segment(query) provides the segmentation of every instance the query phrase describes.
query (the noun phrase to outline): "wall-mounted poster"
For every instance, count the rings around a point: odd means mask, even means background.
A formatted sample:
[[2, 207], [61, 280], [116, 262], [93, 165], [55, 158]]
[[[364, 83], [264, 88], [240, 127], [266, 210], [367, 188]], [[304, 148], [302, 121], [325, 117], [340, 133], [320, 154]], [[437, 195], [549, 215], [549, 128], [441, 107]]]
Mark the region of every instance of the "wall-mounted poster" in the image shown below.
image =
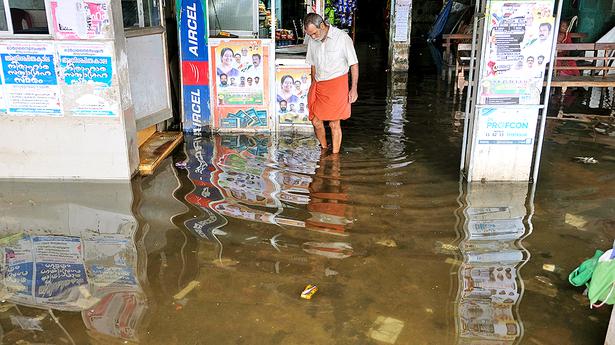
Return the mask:
[[263, 61], [263, 50], [260, 41], [233, 41], [231, 42], [223, 42], [214, 49], [216, 82], [216, 97], [218, 105], [262, 105], [264, 96]]
[[278, 120], [280, 125], [310, 125], [307, 99], [307, 95], [311, 84], [311, 74], [310, 67], [300, 67], [278, 66], [276, 69], [276, 109]]
[[71, 40], [86, 39], [103, 39], [112, 37], [112, 27], [109, 12], [109, 0], [66, 0], [60, 1], [54, 0], [50, 2], [54, 28], [54, 34], [57, 39]]
[[554, 20], [552, 11], [553, 1], [521, 1], [517, 2], [499, 1], [491, 1], [488, 25], [488, 46], [483, 64], [483, 77], [480, 87], [481, 103], [490, 105], [509, 104], [538, 104], [540, 100], [540, 95], [546, 67], [549, 62], [552, 40], [554, 32]]
[[225, 40], [216, 42], [210, 41], [211, 53], [213, 58], [212, 73], [213, 80], [212, 85], [213, 89], [211, 102], [214, 113], [214, 128], [223, 130], [242, 129], [248, 128], [257, 129], [269, 129], [271, 124], [269, 120], [270, 115], [268, 110], [269, 100], [268, 46], [263, 46], [262, 40]]
[[65, 104], [64, 105], [65, 111], [77, 116], [117, 116], [119, 109], [119, 104], [115, 101], [112, 88], [113, 72], [112, 60], [113, 50], [111, 42], [103, 43], [89, 43], [85, 44], [72, 42], [57, 45], [60, 75], [63, 82]]
[[37, 41], [5, 41], [0, 43], [0, 57], [4, 82], [4, 98], [9, 115], [61, 116], [60, 91], [57, 80], [54, 43]]

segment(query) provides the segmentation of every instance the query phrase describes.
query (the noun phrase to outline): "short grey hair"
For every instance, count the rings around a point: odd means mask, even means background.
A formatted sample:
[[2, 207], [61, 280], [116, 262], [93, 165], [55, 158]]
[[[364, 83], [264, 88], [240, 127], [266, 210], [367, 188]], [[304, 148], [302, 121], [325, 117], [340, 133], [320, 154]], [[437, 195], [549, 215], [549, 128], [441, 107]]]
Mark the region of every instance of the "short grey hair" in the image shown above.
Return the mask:
[[303, 21], [304, 25], [304, 28], [306, 28], [311, 24], [318, 28], [322, 24], [328, 25], [320, 15], [316, 13], [312, 12], [307, 14]]

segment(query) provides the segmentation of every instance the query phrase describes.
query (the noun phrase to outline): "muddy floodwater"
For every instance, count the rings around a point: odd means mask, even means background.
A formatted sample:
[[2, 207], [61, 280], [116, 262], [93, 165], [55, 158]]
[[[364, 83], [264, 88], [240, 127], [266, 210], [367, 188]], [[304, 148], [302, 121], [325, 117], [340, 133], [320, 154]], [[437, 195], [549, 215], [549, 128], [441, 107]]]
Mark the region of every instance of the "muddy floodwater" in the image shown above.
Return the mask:
[[[381, 62], [361, 67], [360, 97], [350, 120], [345, 122], [342, 154], [323, 153], [309, 134], [186, 136], [184, 144], [150, 177], [136, 177], [131, 183], [94, 182], [0, 181], [0, 245], [3, 251], [0, 335], [3, 344], [556, 344], [603, 344], [611, 308], [591, 309], [582, 289], [568, 284], [568, 273], [597, 249], [611, 248], [615, 226], [615, 138], [595, 132], [590, 125], [549, 120], [539, 180], [535, 187], [524, 183], [460, 183], [459, 166], [462, 130], [449, 90], [432, 75], [409, 75], [407, 90], [381, 72], [386, 68]], [[311, 299], [300, 298], [304, 288], [311, 283], [319, 288]], [[595, 157], [599, 164], [584, 164], [574, 161], [575, 156]]]

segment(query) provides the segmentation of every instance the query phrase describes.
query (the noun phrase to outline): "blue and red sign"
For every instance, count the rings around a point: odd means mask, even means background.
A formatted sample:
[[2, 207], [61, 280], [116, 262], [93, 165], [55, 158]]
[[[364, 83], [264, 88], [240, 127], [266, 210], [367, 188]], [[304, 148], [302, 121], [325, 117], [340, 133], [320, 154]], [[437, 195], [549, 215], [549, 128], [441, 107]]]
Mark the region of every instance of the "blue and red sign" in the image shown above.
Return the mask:
[[179, 21], [180, 51], [182, 83], [182, 103], [183, 125], [184, 131], [200, 134], [204, 127], [210, 126], [209, 89], [207, 35], [206, 0], [179, 0], [177, 6]]

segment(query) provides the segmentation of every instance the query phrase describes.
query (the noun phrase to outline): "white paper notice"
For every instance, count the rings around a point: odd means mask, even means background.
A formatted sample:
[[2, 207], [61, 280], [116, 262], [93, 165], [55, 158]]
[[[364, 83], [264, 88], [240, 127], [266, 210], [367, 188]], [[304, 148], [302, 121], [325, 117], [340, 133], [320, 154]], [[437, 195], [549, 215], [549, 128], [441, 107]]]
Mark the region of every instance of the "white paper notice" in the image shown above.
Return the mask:
[[408, 1], [401, 0], [396, 3], [395, 8], [395, 24], [394, 41], [400, 42], [404, 42], [408, 41], [409, 21], [409, 17], [411, 6]]

